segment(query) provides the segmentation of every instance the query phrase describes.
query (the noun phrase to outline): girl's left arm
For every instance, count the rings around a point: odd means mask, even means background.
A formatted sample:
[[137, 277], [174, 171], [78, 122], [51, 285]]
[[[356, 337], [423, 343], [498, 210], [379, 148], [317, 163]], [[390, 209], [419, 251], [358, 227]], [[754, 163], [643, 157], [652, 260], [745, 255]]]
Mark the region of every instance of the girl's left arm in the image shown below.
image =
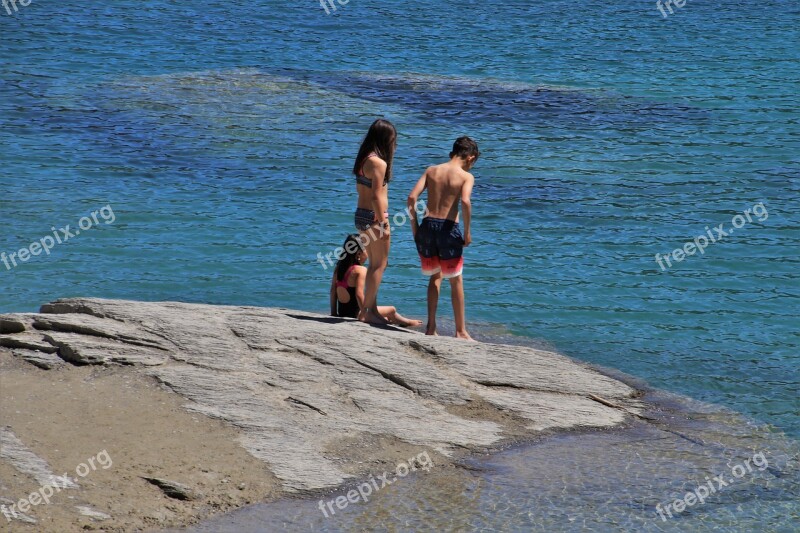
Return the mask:
[[364, 310], [365, 289], [366, 275], [367, 269], [362, 266], [356, 268], [356, 273], [357, 277], [355, 287], [356, 285], [356, 297], [360, 310]]
[[335, 271], [331, 279], [330, 294], [330, 310], [331, 316], [337, 316], [337, 303], [336, 286], [335, 282], [336, 280], [336, 276]]

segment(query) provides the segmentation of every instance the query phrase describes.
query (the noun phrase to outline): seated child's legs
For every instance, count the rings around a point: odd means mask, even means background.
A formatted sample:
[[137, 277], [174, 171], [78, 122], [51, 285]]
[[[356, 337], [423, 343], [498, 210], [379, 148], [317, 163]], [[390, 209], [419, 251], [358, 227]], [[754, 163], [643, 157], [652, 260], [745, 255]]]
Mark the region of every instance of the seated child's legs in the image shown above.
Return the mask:
[[403, 327], [416, 327], [422, 325], [422, 321], [414, 319], [409, 319], [401, 315], [394, 306], [378, 306], [378, 312], [391, 323]]

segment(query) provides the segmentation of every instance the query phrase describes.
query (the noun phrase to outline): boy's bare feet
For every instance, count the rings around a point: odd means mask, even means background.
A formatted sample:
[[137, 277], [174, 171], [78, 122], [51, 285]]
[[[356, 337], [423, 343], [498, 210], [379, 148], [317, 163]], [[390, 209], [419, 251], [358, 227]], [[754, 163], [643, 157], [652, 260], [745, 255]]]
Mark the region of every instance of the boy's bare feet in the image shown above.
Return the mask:
[[462, 339], [473, 342], [477, 342], [465, 331], [463, 332], [457, 332], [455, 336], [457, 338]]
[[429, 322], [426, 327], [426, 333], [424, 334], [431, 336], [438, 336], [436, 324], [431, 325]]

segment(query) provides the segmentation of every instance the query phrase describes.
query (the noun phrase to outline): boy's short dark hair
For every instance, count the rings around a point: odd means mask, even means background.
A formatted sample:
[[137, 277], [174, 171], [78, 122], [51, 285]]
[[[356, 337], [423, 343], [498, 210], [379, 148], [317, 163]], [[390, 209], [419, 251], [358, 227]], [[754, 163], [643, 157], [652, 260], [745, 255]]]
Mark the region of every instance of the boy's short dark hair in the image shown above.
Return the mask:
[[477, 143], [474, 140], [467, 136], [461, 136], [454, 143], [453, 148], [450, 154], [450, 159], [457, 156], [463, 159], [465, 159], [470, 156], [475, 156], [476, 160], [479, 158], [480, 154]]

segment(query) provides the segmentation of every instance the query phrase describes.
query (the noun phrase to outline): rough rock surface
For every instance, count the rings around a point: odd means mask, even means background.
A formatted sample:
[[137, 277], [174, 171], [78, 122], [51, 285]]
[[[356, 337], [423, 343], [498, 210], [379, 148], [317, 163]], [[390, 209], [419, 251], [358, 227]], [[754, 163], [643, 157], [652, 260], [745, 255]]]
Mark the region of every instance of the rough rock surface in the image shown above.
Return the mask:
[[67, 363], [54, 352], [45, 352], [36, 350], [24, 349], [16, 349], [11, 351], [14, 355], [34, 365], [47, 370], [62, 366]]
[[232, 307], [165, 302], [157, 303], [92, 299], [66, 299], [42, 306], [41, 313], [0, 316], [0, 344], [34, 364], [57, 357], [73, 365], [127, 365], [131, 371], [150, 375], [186, 399], [186, 409], [228, 422], [239, 430], [241, 445], [251, 454], [266, 463], [289, 492], [330, 488], [354, 476], [341, 468], [336, 446], [355, 437], [392, 438], [448, 456], [460, 449], [479, 450], [501, 444], [511, 436], [578, 427], [610, 427], [622, 423], [640, 407], [636, 389], [559, 354], [523, 347], [473, 343], [390, 328], [376, 328], [350, 320], [276, 308]]

